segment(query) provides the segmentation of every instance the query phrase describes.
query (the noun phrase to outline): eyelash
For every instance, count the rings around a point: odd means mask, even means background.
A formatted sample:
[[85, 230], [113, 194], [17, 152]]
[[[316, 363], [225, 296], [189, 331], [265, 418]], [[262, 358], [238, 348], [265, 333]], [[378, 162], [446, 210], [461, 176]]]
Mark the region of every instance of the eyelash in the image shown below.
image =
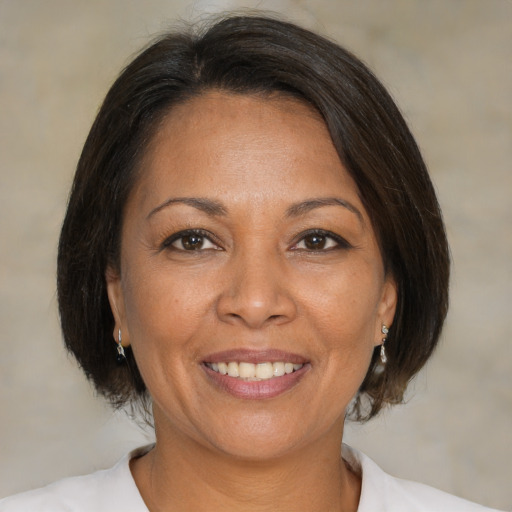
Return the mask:
[[162, 249], [168, 249], [177, 251], [188, 252], [194, 252], [204, 250], [211, 250], [212, 248], [203, 249], [203, 246], [195, 250], [175, 247], [174, 248], [173, 244], [181, 239], [194, 236], [200, 237], [203, 241], [207, 241], [211, 244], [215, 246], [215, 250], [220, 250], [218, 244], [213, 241], [211, 233], [204, 230], [198, 229], [188, 229], [176, 233], [167, 238], [162, 244]]
[[[344, 238], [330, 231], [319, 229], [313, 229], [302, 233], [298, 236], [296, 241], [290, 249], [296, 251], [317, 252], [326, 252], [338, 249], [348, 249], [352, 247]], [[200, 229], [188, 229], [176, 233], [167, 238], [162, 244], [162, 249], [169, 249], [184, 252], [191, 252], [209, 250], [220, 250], [219, 245], [213, 241], [211, 233]], [[204, 245], [205, 240], [215, 247], [211, 247], [203, 248], [202, 246], [197, 249], [189, 249], [174, 247], [173, 244], [178, 241], [192, 236], [196, 236], [202, 239]], [[313, 249], [305, 247], [299, 247], [297, 246], [306, 240], [306, 237], [317, 236], [332, 241], [336, 244], [331, 247], [317, 249]]]
[[[313, 229], [302, 233], [297, 237], [297, 241], [291, 249], [292, 250], [299, 250], [313, 253], [314, 252], [328, 252], [333, 250], [346, 249], [352, 248], [352, 245], [349, 243], [342, 237], [330, 231], [319, 229]], [[320, 237], [334, 241], [335, 245], [331, 247], [318, 249], [308, 249], [307, 247], [301, 248], [297, 247], [300, 243], [304, 242], [306, 238], [311, 236], [316, 236]]]

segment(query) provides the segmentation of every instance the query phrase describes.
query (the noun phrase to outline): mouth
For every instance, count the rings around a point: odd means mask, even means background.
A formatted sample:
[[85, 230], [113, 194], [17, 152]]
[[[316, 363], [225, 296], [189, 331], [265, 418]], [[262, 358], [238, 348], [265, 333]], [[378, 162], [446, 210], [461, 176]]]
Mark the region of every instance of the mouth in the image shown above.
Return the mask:
[[250, 382], [268, 380], [290, 374], [300, 370], [305, 365], [302, 363], [294, 363], [287, 361], [253, 363], [244, 361], [222, 361], [217, 363], [204, 363], [208, 368], [222, 375], [226, 375], [230, 377], [244, 380]]
[[245, 350], [232, 350], [211, 355], [205, 359], [202, 366], [210, 380], [217, 388], [238, 398], [247, 399], [263, 399], [275, 397], [295, 387], [311, 369], [311, 364], [303, 357], [298, 355], [276, 350], [251, 351]]

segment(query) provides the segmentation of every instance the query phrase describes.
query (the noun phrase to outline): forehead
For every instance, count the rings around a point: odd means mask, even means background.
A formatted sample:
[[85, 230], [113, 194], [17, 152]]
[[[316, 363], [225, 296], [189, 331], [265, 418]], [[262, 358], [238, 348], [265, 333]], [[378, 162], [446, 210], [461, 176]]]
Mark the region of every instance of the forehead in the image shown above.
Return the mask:
[[280, 197], [293, 202], [305, 195], [316, 196], [332, 195], [333, 189], [359, 202], [357, 187], [341, 162], [324, 121], [320, 114], [309, 105], [294, 98], [276, 94], [271, 96], [233, 94], [219, 91], [213, 91], [193, 98], [173, 108], [160, 124], [147, 150], [136, 191], [142, 202], [164, 200], [166, 194], [212, 196], [251, 202]]

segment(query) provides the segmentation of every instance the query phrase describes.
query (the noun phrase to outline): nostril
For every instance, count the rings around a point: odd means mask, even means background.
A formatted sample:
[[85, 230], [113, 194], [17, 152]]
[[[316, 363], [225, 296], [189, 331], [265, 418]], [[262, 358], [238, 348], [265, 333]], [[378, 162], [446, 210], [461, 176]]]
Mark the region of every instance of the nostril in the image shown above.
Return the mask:
[[233, 285], [222, 291], [219, 295], [215, 305], [217, 314], [226, 322], [243, 323], [252, 328], [259, 328], [269, 324], [275, 324], [291, 320], [297, 314], [294, 300], [278, 286], [277, 280], [268, 276], [263, 281], [258, 273], [258, 280], [244, 272], [243, 279], [229, 280]]

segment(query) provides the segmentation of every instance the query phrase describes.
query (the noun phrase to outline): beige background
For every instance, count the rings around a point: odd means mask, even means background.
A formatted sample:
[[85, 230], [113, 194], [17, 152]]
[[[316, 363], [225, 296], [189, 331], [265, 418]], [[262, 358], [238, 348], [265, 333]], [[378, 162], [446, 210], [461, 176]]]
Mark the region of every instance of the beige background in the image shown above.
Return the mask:
[[512, 358], [511, 350], [512, 262], [512, 2], [505, 0], [348, 0], [195, 2], [175, 0], [0, 0], [0, 496], [49, 482], [61, 476], [86, 472], [112, 464], [126, 450], [146, 441], [146, 435], [97, 399], [62, 348], [57, 320], [54, 282], [56, 244], [74, 166], [98, 105], [114, 77], [135, 51], [178, 17], [197, 18], [206, 12], [245, 6], [276, 10], [345, 44], [370, 64], [395, 96], [417, 136], [431, 170], [445, 214], [453, 255], [452, 306], [441, 348], [425, 372], [414, 382], [408, 405], [386, 413], [364, 427], [349, 426], [346, 440], [366, 451], [388, 471], [403, 477], [419, 480], [493, 507], [512, 507]]

